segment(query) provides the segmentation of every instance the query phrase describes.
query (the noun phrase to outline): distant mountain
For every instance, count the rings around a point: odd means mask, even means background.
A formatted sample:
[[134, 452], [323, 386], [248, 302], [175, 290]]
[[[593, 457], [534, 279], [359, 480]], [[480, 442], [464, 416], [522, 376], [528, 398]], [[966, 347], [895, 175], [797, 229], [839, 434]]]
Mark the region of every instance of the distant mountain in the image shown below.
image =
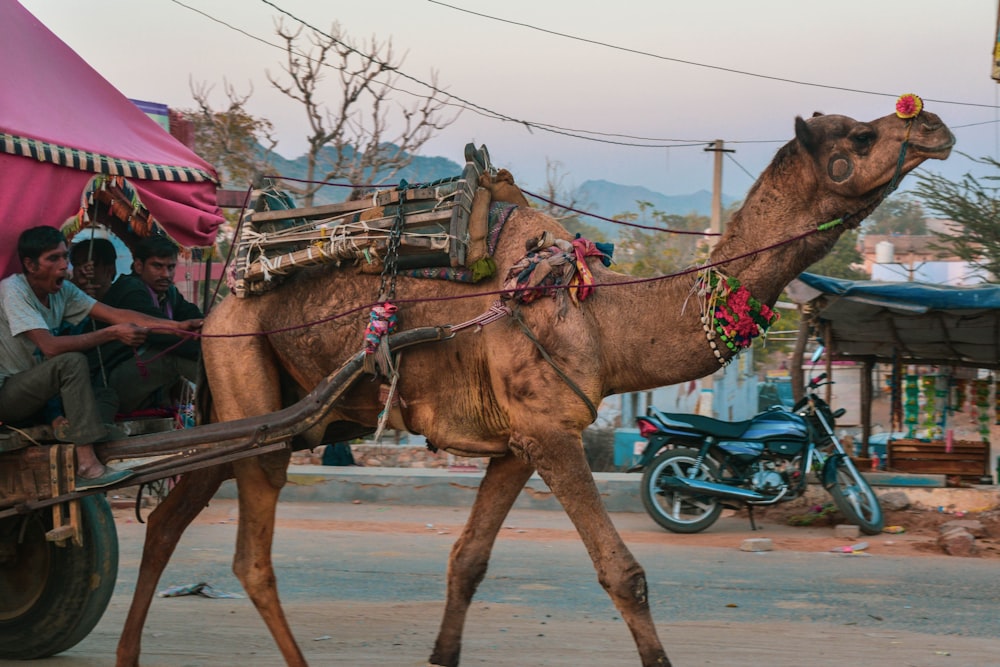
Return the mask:
[[[612, 217], [621, 213], [638, 211], [637, 201], [650, 202], [656, 210], [669, 214], [684, 215], [695, 213], [701, 215], [710, 215], [712, 193], [704, 190], [685, 195], [665, 195], [642, 186], [626, 186], [603, 180], [588, 180], [579, 186], [574, 193], [578, 201], [589, 203], [591, 211], [607, 217]], [[733, 203], [736, 199], [723, 195], [722, 202], [724, 207]]]
[[[579, 209], [609, 218], [628, 212], [638, 213], [639, 209], [638, 201], [651, 203], [653, 209], [664, 213], [684, 216], [692, 213], [704, 216], [710, 216], [712, 195], [709, 191], [703, 190], [687, 195], [666, 195], [641, 186], [632, 186], [613, 183], [606, 180], [587, 180], [572, 193]], [[580, 220], [588, 225], [598, 228], [611, 240], [617, 239], [623, 227], [614, 223], [584, 216]], [[731, 204], [737, 199], [723, 195], [723, 207]], [[646, 223], [654, 223], [651, 219]]]
[[[402, 179], [411, 184], [431, 182], [460, 175], [463, 167], [452, 160], [442, 157], [433, 157], [415, 156], [410, 164], [394, 176], [392, 181], [386, 181], [382, 187], [389, 189], [395, 187]], [[287, 177], [304, 179], [306, 177], [307, 161], [305, 156], [290, 160], [277, 155], [271, 155], [271, 162], [277, 173]], [[351, 189], [346, 187], [326, 186], [318, 192], [315, 199], [315, 204], [325, 204], [343, 201], [349, 196]], [[384, 179], [374, 178], [369, 182], [378, 183]]]

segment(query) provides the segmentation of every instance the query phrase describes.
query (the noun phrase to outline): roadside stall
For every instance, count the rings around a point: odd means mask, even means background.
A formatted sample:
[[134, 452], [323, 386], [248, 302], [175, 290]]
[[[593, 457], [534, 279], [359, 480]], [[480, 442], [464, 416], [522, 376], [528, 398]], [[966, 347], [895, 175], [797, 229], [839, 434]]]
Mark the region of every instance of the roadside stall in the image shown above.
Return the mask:
[[[883, 467], [889, 471], [947, 475], [951, 483], [992, 483], [997, 456], [997, 385], [1000, 375], [1000, 286], [989, 284], [971, 287], [844, 280], [804, 273], [788, 287], [788, 295], [804, 310], [798, 348], [799, 362], [809, 336], [821, 337], [829, 352], [827, 359], [860, 362], [862, 419], [859, 455], [867, 459], [874, 450], [872, 407], [876, 392], [888, 393], [890, 402], [889, 431], [882, 439], [885, 444]], [[873, 378], [876, 367], [883, 369], [885, 380], [877, 384]]]

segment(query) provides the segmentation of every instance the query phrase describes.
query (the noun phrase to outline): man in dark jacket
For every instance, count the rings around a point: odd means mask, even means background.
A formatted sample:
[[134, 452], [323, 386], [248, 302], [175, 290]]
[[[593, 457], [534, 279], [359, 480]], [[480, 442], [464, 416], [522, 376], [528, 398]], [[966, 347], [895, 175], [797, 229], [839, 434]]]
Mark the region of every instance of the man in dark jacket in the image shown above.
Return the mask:
[[[141, 313], [120, 310], [96, 301], [68, 280], [68, 251], [63, 233], [51, 226], [39, 226], [26, 230], [19, 236], [17, 250], [24, 271], [0, 281], [0, 420], [14, 423], [31, 420], [55, 397], [61, 397], [68, 418], [58, 439], [76, 444], [76, 486], [78, 490], [100, 488], [119, 482], [131, 476], [131, 471], [109, 469], [98, 458], [93, 445], [110, 439], [108, 419], [102, 419], [103, 400], [93, 390], [85, 352], [113, 340], [127, 350], [145, 343], [151, 330], [175, 324]], [[75, 325], [88, 316], [107, 325], [100, 329], [72, 335], [62, 334], [67, 324]], [[195, 331], [201, 327], [201, 318], [176, 324], [178, 330]], [[112, 403], [114, 392], [107, 392]]]
[[[183, 378], [191, 382], [196, 381], [200, 344], [197, 339], [151, 329], [144, 346], [136, 350], [113, 343], [100, 347], [100, 366], [97, 384], [106, 377], [107, 384], [119, 394], [119, 413], [128, 413], [139, 409], [167, 405], [170, 391]], [[118, 277], [101, 300], [109, 305], [179, 322], [204, 317], [199, 308], [185, 299], [173, 283], [179, 248], [165, 236], [154, 235], [139, 242], [133, 249], [133, 273]]]

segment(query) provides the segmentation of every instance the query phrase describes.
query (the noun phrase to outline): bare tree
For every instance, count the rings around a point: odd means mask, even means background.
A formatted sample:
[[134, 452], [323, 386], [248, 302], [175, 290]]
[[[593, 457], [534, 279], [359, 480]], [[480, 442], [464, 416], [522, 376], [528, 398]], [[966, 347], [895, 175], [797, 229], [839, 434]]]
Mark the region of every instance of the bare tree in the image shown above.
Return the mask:
[[[279, 19], [275, 31], [284, 40], [287, 59], [282, 69], [290, 82], [283, 82], [268, 72], [268, 80], [285, 95], [301, 103], [309, 122], [306, 185], [285, 184], [286, 189], [298, 195], [305, 206], [311, 206], [316, 193], [322, 186], [314, 182], [340, 180], [355, 184], [378, 184], [388, 182], [412, 161], [412, 157], [435, 133], [451, 124], [457, 116], [445, 118], [442, 114], [447, 98], [437, 87], [436, 74], [431, 74], [431, 94], [420, 97], [411, 105], [394, 104], [390, 95], [400, 77], [396, 72], [405, 58], [396, 58], [390, 40], [380, 42], [373, 37], [358, 49], [350, 43], [345, 32], [338, 23], [334, 23], [329, 34], [309, 30], [308, 39], [311, 46], [304, 52], [299, 49], [303, 28], [287, 29]], [[319, 85], [331, 70], [339, 76], [340, 97], [328, 106]]]

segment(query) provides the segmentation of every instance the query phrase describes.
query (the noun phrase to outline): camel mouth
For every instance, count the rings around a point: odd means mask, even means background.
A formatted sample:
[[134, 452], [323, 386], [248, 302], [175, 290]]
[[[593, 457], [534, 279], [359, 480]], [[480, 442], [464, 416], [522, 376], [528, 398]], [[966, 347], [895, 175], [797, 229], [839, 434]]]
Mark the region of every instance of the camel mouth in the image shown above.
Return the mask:
[[943, 154], [943, 157], [947, 157], [951, 150], [956, 145], [956, 139], [954, 134], [946, 128], [947, 136], [939, 145], [931, 145], [912, 143], [911, 146], [917, 151], [937, 157], [939, 155]]

